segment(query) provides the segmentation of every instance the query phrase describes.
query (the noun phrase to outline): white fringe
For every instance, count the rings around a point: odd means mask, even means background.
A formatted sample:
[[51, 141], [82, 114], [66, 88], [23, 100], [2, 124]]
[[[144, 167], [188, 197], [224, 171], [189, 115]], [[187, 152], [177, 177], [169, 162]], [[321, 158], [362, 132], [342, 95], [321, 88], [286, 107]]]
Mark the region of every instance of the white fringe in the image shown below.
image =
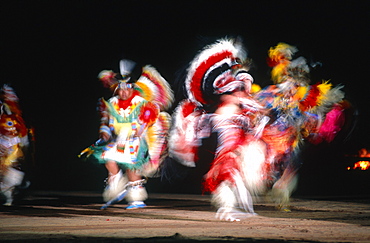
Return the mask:
[[125, 198], [128, 203], [136, 201], [145, 201], [148, 197], [147, 191], [146, 190], [144, 186], [134, 186], [130, 188], [129, 188], [128, 192]]

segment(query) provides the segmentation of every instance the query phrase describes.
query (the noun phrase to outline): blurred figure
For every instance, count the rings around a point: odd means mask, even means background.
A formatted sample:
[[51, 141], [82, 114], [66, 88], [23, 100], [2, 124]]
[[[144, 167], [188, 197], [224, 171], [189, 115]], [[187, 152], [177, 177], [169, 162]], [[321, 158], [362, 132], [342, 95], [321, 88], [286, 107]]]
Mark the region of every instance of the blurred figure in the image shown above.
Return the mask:
[[170, 122], [170, 116], [164, 110], [171, 106], [173, 99], [173, 94], [166, 80], [152, 67], [148, 65], [143, 68], [140, 78], [137, 80], [133, 77], [132, 72], [136, 64], [129, 60], [120, 60], [120, 75], [110, 71], [104, 70], [99, 74], [99, 78], [105, 86], [110, 88], [113, 92], [113, 97], [106, 101], [102, 98], [99, 103], [99, 110], [101, 115], [100, 140], [81, 153], [93, 154], [100, 163], [104, 163], [108, 171], [107, 185], [103, 194], [104, 201], [109, 202], [120, 196], [119, 201], [125, 198], [128, 203], [127, 209], [143, 208], [147, 205], [143, 202], [147, 199], [147, 192], [143, 184], [147, 181], [142, 178], [155, 176], [166, 152], [167, 140], [167, 134]]
[[194, 167], [199, 163], [206, 163], [206, 161], [198, 161], [198, 151], [205, 138], [210, 137], [211, 133], [216, 133], [218, 138], [216, 151], [214, 151], [214, 157], [209, 170], [204, 177], [204, 192], [212, 192], [212, 204], [217, 207], [216, 218], [233, 221], [254, 215], [252, 194], [256, 192], [261, 179], [254, 176], [257, 172], [262, 173], [265, 162], [264, 156], [265, 144], [258, 139], [268, 118], [263, 115], [263, 108], [249, 96], [253, 81], [252, 76], [248, 73], [249, 63], [246, 52], [240, 41], [232, 39], [222, 39], [204, 48], [193, 60], [189, 66], [185, 83], [188, 98], [180, 102], [173, 115], [174, 123], [170, 133], [169, 146], [170, 156], [185, 166]]
[[25, 159], [26, 152], [29, 145], [28, 134], [28, 130], [22, 117], [22, 113], [19, 106], [19, 100], [13, 89], [9, 85], [4, 85], [1, 91], [0, 124], [0, 187], [2, 195], [5, 197], [5, 203], [2, 205], [9, 206], [13, 204], [14, 197], [23, 182], [25, 174], [22, 168], [22, 164]]
[[220, 95], [220, 103], [217, 108], [211, 119], [212, 123], [212, 131], [218, 134], [218, 145], [215, 154], [215, 158], [211, 165], [210, 169], [205, 176], [204, 186], [206, 191], [212, 192], [212, 203], [218, 208], [216, 216], [221, 219], [233, 221], [238, 221], [243, 218], [255, 215], [253, 207], [253, 202], [260, 194], [264, 192], [265, 187], [264, 183], [266, 166], [265, 167], [266, 145], [260, 138], [264, 127], [268, 121], [268, 117], [264, 116], [264, 112], [263, 107], [253, 100], [250, 95], [250, 89], [248, 89], [253, 81], [252, 77], [248, 74], [249, 78], [245, 79], [235, 76], [236, 80], [245, 82], [245, 85], [241, 82], [235, 85], [233, 89], [225, 93]]
[[269, 164], [271, 169], [269, 178], [272, 189], [271, 194], [277, 205], [281, 210], [289, 212], [289, 199], [297, 184], [297, 172], [301, 164], [299, 156], [301, 147], [304, 141], [308, 141], [315, 144], [323, 142], [331, 142], [341, 129], [344, 123], [344, 112], [346, 104], [343, 102], [344, 94], [341, 90], [341, 86], [334, 87], [327, 81], [323, 81], [313, 85], [309, 85], [310, 81], [309, 74], [310, 70], [304, 58], [300, 57], [293, 59], [293, 55], [298, 51], [295, 47], [284, 43], [280, 43], [276, 46], [269, 49], [269, 64], [272, 68], [271, 75], [274, 84], [266, 87], [254, 95], [254, 98], [258, 100], [269, 112], [270, 121], [263, 131], [262, 139], [267, 145], [267, 164]]
[[255, 89], [252, 76], [248, 73], [249, 67], [246, 53], [239, 40], [229, 39], [222, 39], [213, 44], [205, 47], [193, 60], [188, 68], [185, 83], [188, 98], [180, 102], [173, 115], [174, 123], [170, 133], [169, 146], [170, 156], [186, 166], [194, 166], [205, 161], [198, 161], [198, 151], [204, 140], [212, 133], [216, 133], [218, 139], [213, 161], [204, 177], [204, 190], [212, 193], [212, 202], [217, 208], [216, 218], [233, 221], [254, 215], [253, 204], [254, 197], [270, 192], [279, 209], [289, 212], [290, 197], [297, 184], [297, 172], [300, 166], [299, 151], [304, 140], [312, 143], [331, 142], [344, 125], [344, 110], [347, 104], [343, 102], [344, 94], [340, 87], [334, 87], [325, 81], [309, 86], [309, 68], [303, 57], [292, 60], [293, 54], [297, 51], [295, 47], [282, 43], [269, 51], [269, 60], [272, 67], [272, 79], [276, 83], [261, 90]]

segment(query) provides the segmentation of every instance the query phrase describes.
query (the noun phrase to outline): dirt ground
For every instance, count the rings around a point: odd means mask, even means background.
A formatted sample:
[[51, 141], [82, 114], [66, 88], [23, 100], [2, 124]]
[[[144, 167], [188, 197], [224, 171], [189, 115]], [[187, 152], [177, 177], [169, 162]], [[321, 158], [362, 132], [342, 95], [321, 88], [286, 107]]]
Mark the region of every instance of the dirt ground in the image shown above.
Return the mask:
[[210, 241], [215, 242], [236, 241], [259, 242], [370, 242], [370, 198], [366, 197], [328, 198], [292, 198], [292, 211], [288, 213], [277, 211], [274, 206], [266, 197], [255, 203], [255, 211], [258, 215], [244, 219], [239, 222], [221, 221], [215, 218], [215, 209], [210, 204], [210, 197], [206, 195], [172, 194], [150, 194], [147, 202], [148, 208], [136, 210], [126, 210], [124, 201], [105, 210], [100, 210], [102, 203], [101, 195], [97, 193], [85, 192], [69, 192], [39, 191], [30, 193], [16, 205], [12, 207], [0, 207], [0, 242], [154, 242], [191, 242]]

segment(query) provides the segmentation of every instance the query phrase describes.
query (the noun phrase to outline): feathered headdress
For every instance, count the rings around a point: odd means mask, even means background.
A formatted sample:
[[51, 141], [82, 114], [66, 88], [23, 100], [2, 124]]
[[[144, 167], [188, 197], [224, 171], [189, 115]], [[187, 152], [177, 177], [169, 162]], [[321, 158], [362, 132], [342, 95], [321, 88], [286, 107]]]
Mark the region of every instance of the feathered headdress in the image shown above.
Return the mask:
[[118, 74], [111, 70], [104, 70], [99, 73], [98, 78], [102, 83], [104, 87], [109, 88], [113, 91], [115, 91], [120, 84], [132, 83], [136, 81], [131, 78], [131, 74], [135, 67], [136, 67], [136, 63], [133, 61], [126, 59], [122, 59], [119, 64], [120, 66], [120, 74]]
[[103, 83], [104, 87], [108, 87], [113, 91], [122, 86], [129, 86], [139, 91], [140, 95], [148, 101], [154, 102], [159, 106], [161, 110], [165, 110], [169, 108], [172, 104], [174, 100], [173, 92], [169, 84], [153, 66], [147, 65], [142, 68], [140, 77], [136, 80], [132, 77], [132, 73], [136, 65], [136, 63], [130, 60], [124, 59], [120, 61], [120, 74], [115, 73], [111, 70], [105, 70], [99, 73], [98, 78]]
[[[236, 67], [240, 67], [245, 62], [247, 54], [240, 42], [233, 39], [222, 39], [213, 44], [205, 47], [193, 60], [190, 64], [185, 82], [188, 98], [193, 102], [200, 106], [212, 103], [216, 87], [213, 86], [216, 79], [227, 72], [231, 72]], [[228, 81], [232, 82], [234, 80], [229, 80], [221, 84], [226, 85]]]
[[307, 76], [309, 72], [309, 68], [307, 64], [305, 59], [302, 57], [292, 60], [293, 55], [299, 50], [295, 47], [284, 43], [278, 43], [278, 45], [269, 49], [268, 53], [269, 57], [267, 61], [269, 66], [273, 68], [271, 72], [271, 77], [275, 84], [281, 83], [285, 82], [289, 77], [291, 81], [298, 83], [308, 84], [309, 80]]
[[149, 101], [155, 102], [159, 106], [161, 110], [165, 110], [169, 108], [172, 104], [174, 100], [174, 96], [171, 88], [169, 84], [160, 74], [155, 68], [149, 65], [143, 66], [143, 71], [140, 77], [135, 84], [135, 88], [139, 91], [142, 97]]

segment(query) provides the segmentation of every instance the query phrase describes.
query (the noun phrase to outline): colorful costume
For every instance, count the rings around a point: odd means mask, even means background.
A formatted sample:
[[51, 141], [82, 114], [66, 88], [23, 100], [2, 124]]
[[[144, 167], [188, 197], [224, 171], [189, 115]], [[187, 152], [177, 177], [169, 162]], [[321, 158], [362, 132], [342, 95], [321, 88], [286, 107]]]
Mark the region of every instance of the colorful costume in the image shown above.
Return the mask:
[[[122, 66], [125, 60], [121, 61], [121, 72], [122, 78], [118, 79], [116, 74], [112, 71], [102, 71], [99, 76], [100, 80], [108, 87], [114, 90], [121, 85], [128, 86], [134, 89], [132, 96], [126, 100], [122, 100], [115, 96], [106, 101], [102, 98], [99, 102], [99, 109], [101, 116], [100, 134], [107, 134], [110, 139], [109, 141], [104, 141], [100, 139], [96, 144], [91, 146], [81, 153], [93, 154], [99, 163], [106, 163], [106, 161], [114, 161], [123, 169], [128, 169], [146, 177], [151, 177], [155, 176], [161, 163], [167, 151], [167, 135], [170, 125], [170, 116], [165, 110], [169, 108], [173, 101], [173, 95], [169, 85], [165, 79], [152, 67], [148, 65], [143, 67], [143, 71], [140, 77], [136, 82], [132, 82]], [[142, 191], [139, 196], [132, 196], [133, 190], [129, 191], [126, 197], [127, 201], [145, 200], [147, 196], [141, 184], [135, 186]], [[121, 187], [117, 188], [118, 192], [123, 190], [129, 180], [120, 172], [116, 180], [120, 180]], [[103, 194], [106, 201], [112, 200], [117, 195], [116, 191], [113, 195]]]
[[299, 158], [300, 148], [304, 140], [314, 143], [318, 143], [323, 141], [331, 142], [342, 127], [344, 123], [344, 111], [345, 107], [343, 102], [344, 94], [341, 90], [342, 86], [334, 87], [328, 82], [324, 81], [313, 85], [309, 85], [310, 81], [308, 77], [309, 69], [305, 59], [302, 57], [292, 60], [292, 57], [297, 50], [296, 48], [284, 43], [280, 43], [269, 50], [269, 63], [273, 68], [271, 73], [272, 79], [275, 84], [268, 86], [255, 94], [254, 98], [260, 102], [265, 108], [269, 110], [270, 124], [264, 128], [262, 139], [267, 145], [267, 164], [270, 168], [270, 180], [268, 183], [272, 185], [272, 194], [276, 201], [280, 209], [288, 211], [289, 202], [289, 198], [296, 185], [297, 181], [296, 175], [300, 165]]
[[198, 150], [204, 138], [209, 137], [212, 132], [217, 134], [218, 144], [211, 167], [204, 177], [204, 190], [212, 192], [212, 202], [218, 209], [216, 217], [227, 220], [236, 220], [253, 215], [253, 197], [267, 193], [272, 187], [272, 195], [281, 209], [288, 210], [289, 198], [296, 185], [296, 174], [299, 167], [298, 158], [300, 145], [304, 139], [314, 143], [325, 141], [330, 142], [340, 130], [344, 121], [342, 100], [345, 96], [340, 87], [332, 87], [327, 81], [309, 87], [307, 74], [309, 70], [303, 57], [290, 61], [296, 49], [284, 43], [270, 50], [270, 62], [273, 66], [272, 76], [276, 84], [253, 92], [253, 79], [247, 72], [245, 51], [239, 43], [229, 39], [223, 39], [201, 51], [191, 63], [185, 83], [189, 98], [179, 103], [173, 116], [174, 124], [170, 134], [169, 147], [170, 155], [186, 166], [195, 166], [203, 161], [198, 161]]
[[13, 197], [17, 187], [21, 185], [24, 177], [24, 173], [22, 170], [21, 162], [25, 159], [25, 154], [29, 144], [28, 135], [28, 130], [22, 117], [22, 113], [19, 107], [18, 98], [12, 88], [5, 84], [2, 89], [1, 111], [0, 120], [0, 186], [1, 192], [5, 197], [6, 201], [3, 205], [11, 206], [13, 202]]
[[257, 187], [249, 188], [249, 181], [248, 171], [261, 168], [260, 164], [264, 162], [264, 148], [259, 139], [262, 130], [268, 118], [263, 115], [263, 107], [253, 100], [249, 93], [254, 80], [248, 72], [246, 53], [240, 42], [232, 39], [223, 39], [203, 49], [194, 59], [190, 65], [185, 83], [188, 94], [188, 99], [181, 101], [174, 114], [174, 124], [170, 134], [169, 146], [170, 156], [186, 166], [194, 166], [204, 161], [198, 161], [197, 157], [199, 148], [202, 143], [202, 139], [209, 137], [211, 133], [216, 133], [218, 138], [218, 144], [212, 164], [204, 179], [204, 190], [212, 192], [212, 202], [218, 209], [216, 216], [221, 219], [230, 220], [235, 220], [239, 217], [250, 216], [254, 214], [251, 190], [257, 190]]

